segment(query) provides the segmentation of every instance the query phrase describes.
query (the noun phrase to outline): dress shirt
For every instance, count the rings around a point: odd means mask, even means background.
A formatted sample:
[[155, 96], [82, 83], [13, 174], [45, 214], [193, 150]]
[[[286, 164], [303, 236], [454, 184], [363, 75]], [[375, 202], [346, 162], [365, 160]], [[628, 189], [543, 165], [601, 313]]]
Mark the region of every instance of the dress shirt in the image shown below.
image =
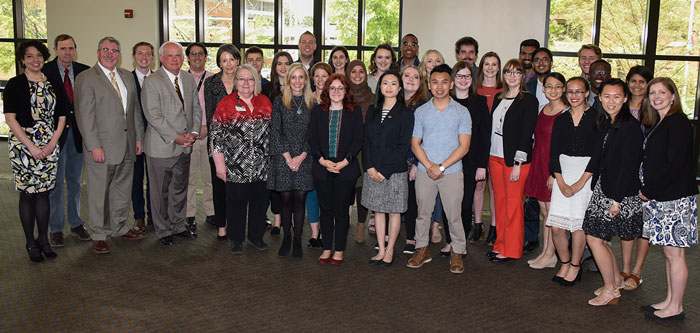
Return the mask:
[[122, 107], [124, 111], [124, 115], [126, 119], [127, 96], [127, 91], [126, 87], [119, 74], [115, 66], [115, 69], [111, 71], [107, 69], [98, 62], [98, 65], [107, 77], [107, 78], [111, 86], [111, 72], [115, 72], [115, 79], [119, 88], [122, 102]]

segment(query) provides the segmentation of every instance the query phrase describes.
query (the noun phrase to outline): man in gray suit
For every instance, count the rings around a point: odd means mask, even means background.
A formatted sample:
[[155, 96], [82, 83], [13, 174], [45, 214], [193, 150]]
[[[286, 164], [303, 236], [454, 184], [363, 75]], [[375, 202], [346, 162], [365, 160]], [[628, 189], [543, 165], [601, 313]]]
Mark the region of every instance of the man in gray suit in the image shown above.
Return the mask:
[[164, 246], [174, 244], [173, 235], [196, 239], [196, 233], [185, 228], [187, 189], [189, 176], [190, 156], [193, 144], [199, 136], [202, 114], [194, 78], [191, 74], [181, 70], [184, 59], [184, 51], [182, 46], [175, 42], [166, 42], [159, 48], [159, 57], [162, 67], [147, 78], [143, 83], [141, 99], [144, 114], [148, 123], [144, 141], [144, 151], [146, 155], [149, 181], [151, 185], [150, 196], [156, 235]]
[[93, 242], [93, 251], [100, 253], [109, 253], [109, 247], [106, 241], [107, 235], [133, 240], [143, 238], [144, 234], [130, 229], [125, 222], [129, 214], [134, 160], [142, 152], [143, 122], [140, 113], [136, 84], [130, 72], [117, 67], [120, 54], [120, 43], [112, 37], [106, 37], [99, 40], [97, 52], [98, 61], [96, 65], [78, 75], [75, 81], [75, 113], [83, 140], [84, 150], [90, 154], [84, 154], [88, 199], [89, 225]]

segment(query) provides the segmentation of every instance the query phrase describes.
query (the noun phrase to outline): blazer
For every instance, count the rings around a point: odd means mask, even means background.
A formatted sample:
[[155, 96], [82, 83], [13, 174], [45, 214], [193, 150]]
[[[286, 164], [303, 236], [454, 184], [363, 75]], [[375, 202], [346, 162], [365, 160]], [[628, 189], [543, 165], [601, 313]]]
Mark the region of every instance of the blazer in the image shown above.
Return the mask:
[[490, 139], [492, 123], [488, 108], [486, 96], [475, 94], [466, 99], [454, 99], [469, 110], [472, 122], [472, 134], [469, 152], [462, 158], [463, 166], [465, 170], [467, 166], [475, 168], [488, 168], [489, 155], [490, 151]]
[[347, 110], [343, 109], [341, 117], [341, 128], [339, 136], [339, 141], [337, 145], [337, 158], [328, 158], [329, 148], [329, 112], [321, 110], [321, 106], [317, 105], [312, 108], [309, 136], [309, 144], [314, 161], [312, 171], [313, 176], [322, 180], [326, 179], [329, 172], [322, 166], [318, 162], [320, 158], [329, 159], [334, 162], [338, 162], [347, 159], [349, 163], [347, 166], [340, 170], [340, 180], [354, 180], [360, 176], [360, 169], [356, 157], [362, 147], [363, 139], [363, 128], [361, 110], [358, 106], [351, 113]]
[[[511, 167], [514, 165], [514, 160], [516, 151], [524, 152], [527, 156], [523, 164], [530, 163], [532, 156], [533, 138], [534, 130], [538, 116], [538, 102], [536, 97], [528, 92], [524, 92], [522, 96], [517, 96], [509, 108], [503, 120], [503, 145], [504, 159], [506, 166]], [[493, 106], [494, 111], [502, 100], [496, 97]], [[488, 120], [493, 123], [493, 112]]]
[[647, 137], [642, 160], [643, 183], [641, 191], [647, 198], [659, 201], [670, 201], [698, 194], [693, 167], [693, 130], [690, 122], [685, 114], [680, 113], [665, 117]]
[[406, 154], [410, 148], [410, 144], [413, 131], [414, 121], [414, 117], [413, 112], [402, 103], [397, 102], [392, 108], [382, 123], [381, 118], [381, 107], [370, 106], [367, 113], [364, 131], [364, 142], [362, 150], [362, 161], [365, 169], [374, 168], [388, 180], [392, 174], [407, 171]]
[[[205, 111], [206, 117], [206, 123], [209, 127], [211, 124], [212, 118], [215, 113], [218, 104], [222, 99], [228, 95], [226, 88], [221, 78], [223, 73], [219, 72], [205, 79], [204, 85], [203, 90], [204, 88]], [[236, 91], [235, 86], [231, 93]]]
[[[3, 92], [3, 104], [4, 113], [14, 113], [17, 121], [21, 127], [32, 127], [34, 123], [31, 111], [31, 99], [28, 80], [25, 74], [21, 74], [10, 79], [7, 84]], [[49, 81], [56, 96], [56, 105], [54, 109], [54, 130], [58, 125], [58, 121], [59, 117], [66, 116], [63, 104], [65, 102], [60, 95], [55, 93], [56, 89], [50, 81]]]
[[[636, 196], [640, 188], [639, 169], [642, 157], [642, 149], [643, 135], [638, 122], [632, 116], [627, 120], [611, 126], [607, 118], [601, 125], [595, 150], [587, 167], [587, 171], [593, 172], [593, 179], [591, 183], [592, 191], [599, 177], [604, 195], [620, 203], [624, 197]], [[605, 147], [602, 146], [605, 139]]]
[[[105, 164], [112, 165], [120, 164], [124, 161], [134, 161], [136, 156], [136, 141], [142, 141], [144, 129], [136, 86], [138, 85], [129, 71], [120, 68], [116, 69], [127, 91], [126, 117], [122, 102], [111, 82], [99, 65], [95, 64], [92, 68], [79, 74], [75, 80], [74, 98], [75, 114], [83, 140], [84, 149], [89, 152], [98, 148], [103, 148], [105, 152]], [[85, 164], [95, 164], [90, 154], [84, 154]]]
[[148, 123], [143, 145], [144, 151], [148, 156], [158, 158], [168, 158], [191, 153], [191, 147], [184, 148], [174, 142], [178, 135], [190, 133], [199, 133], [201, 126], [201, 120], [202, 114], [195, 82], [193, 76], [185, 71], [179, 70], [180, 81], [183, 88], [181, 92], [184, 102], [184, 106], [177, 95], [173, 84], [166, 73], [165, 67], [161, 67], [144, 80], [141, 96], [143, 111]]
[[[72, 131], [75, 147], [78, 153], [82, 153], [82, 138], [74, 112], [74, 106], [69, 100], [65, 89], [64, 82], [61, 76], [57, 62], [57, 57], [46, 63], [42, 69], [42, 71], [53, 87], [57, 98], [61, 100], [63, 111], [67, 117], [65, 125], [66, 126], [59, 141], [59, 145], [62, 146], [65, 142], [69, 130]], [[74, 76], [74, 80], [82, 72], [91, 68], [83, 63], [73, 62], [72, 64]], [[75, 82], [73, 82], [73, 87], [75, 87]]]

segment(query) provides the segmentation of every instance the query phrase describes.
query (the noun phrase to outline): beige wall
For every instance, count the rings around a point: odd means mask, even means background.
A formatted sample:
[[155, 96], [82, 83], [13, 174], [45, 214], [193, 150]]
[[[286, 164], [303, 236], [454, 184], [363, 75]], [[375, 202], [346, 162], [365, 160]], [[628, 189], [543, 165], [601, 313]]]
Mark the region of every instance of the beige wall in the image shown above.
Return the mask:
[[[78, 57], [77, 61], [92, 66], [96, 63], [96, 55], [97, 43], [102, 37], [111, 36], [119, 40], [122, 50], [121, 67], [128, 69], [133, 69], [133, 64], [131, 56], [131, 47], [139, 41], [146, 41], [158, 47], [158, 28], [159, 16], [157, 0], [123, 0], [115, 1], [93, 0], [53, 0], [47, 2], [47, 25], [49, 46], [53, 54], [53, 41], [56, 36], [63, 33], [72, 35], [78, 45]], [[124, 9], [134, 9], [134, 17], [130, 19], [124, 18]]]
[[496, 51], [504, 62], [511, 58], [517, 58], [519, 51], [519, 45], [522, 40], [530, 38], [537, 39], [544, 47], [544, 42], [547, 6], [547, 0], [403, 0], [402, 33], [414, 33], [419, 40], [421, 58], [427, 49], [436, 49], [442, 53], [447, 63], [452, 66], [455, 62], [454, 42], [462, 36], [473, 36], [479, 43], [479, 57], [489, 51]]

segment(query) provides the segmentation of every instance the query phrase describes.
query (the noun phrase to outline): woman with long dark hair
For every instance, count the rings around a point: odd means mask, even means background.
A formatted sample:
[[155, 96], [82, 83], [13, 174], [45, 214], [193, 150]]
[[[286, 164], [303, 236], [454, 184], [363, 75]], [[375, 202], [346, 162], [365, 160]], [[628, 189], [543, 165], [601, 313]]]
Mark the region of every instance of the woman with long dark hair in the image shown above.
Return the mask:
[[347, 65], [350, 61], [348, 51], [344, 46], [335, 46], [331, 51], [329, 56], [328, 63], [332, 66], [332, 73], [345, 74]]

